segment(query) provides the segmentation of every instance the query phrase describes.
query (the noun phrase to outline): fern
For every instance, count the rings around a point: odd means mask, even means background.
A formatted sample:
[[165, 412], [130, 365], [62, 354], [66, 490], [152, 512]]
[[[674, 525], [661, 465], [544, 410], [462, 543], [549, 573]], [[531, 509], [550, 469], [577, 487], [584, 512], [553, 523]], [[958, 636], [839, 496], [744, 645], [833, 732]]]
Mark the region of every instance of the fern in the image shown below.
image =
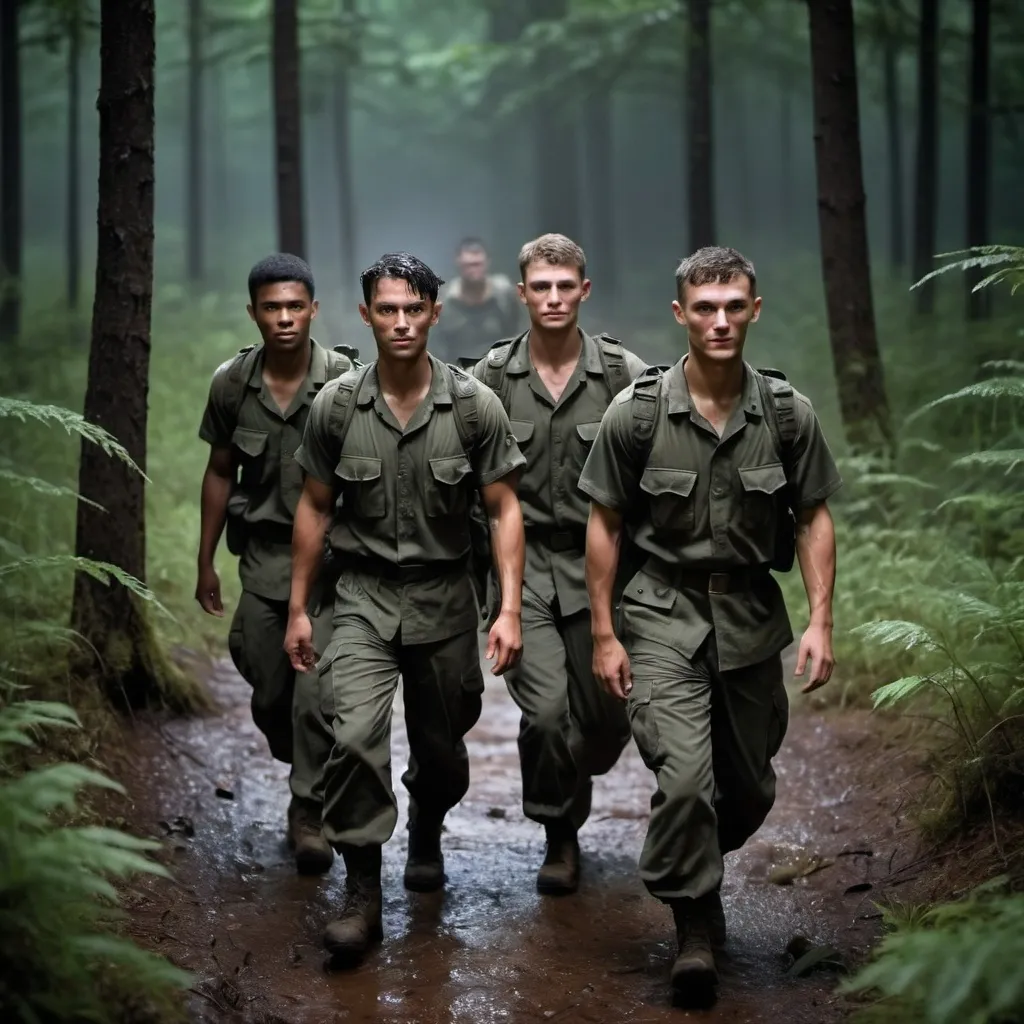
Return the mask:
[[1024, 248], [1005, 245], [989, 245], [939, 254], [937, 258], [965, 257], [930, 272], [914, 284], [912, 290], [941, 275], [952, 271], [991, 270], [994, 266], [999, 268], [973, 286], [972, 291], [975, 292], [1003, 281], [1011, 281], [1011, 295], [1024, 284]]
[[973, 466], [1003, 468], [1008, 475], [1024, 462], [1024, 449], [1013, 449], [1009, 450], [988, 450], [972, 452], [958, 458], [951, 464], [953, 468], [961, 468]]
[[918, 647], [933, 651], [940, 649], [941, 645], [929, 632], [925, 627], [913, 622], [897, 620], [883, 620], [856, 626], [851, 632], [870, 642], [896, 645], [907, 651]]
[[53, 497], [68, 497], [75, 498], [102, 511], [102, 506], [83, 496], [71, 488], [54, 484], [36, 477], [24, 475], [8, 468], [0, 467], [0, 481], [30, 488], [40, 494]]
[[941, 396], [923, 405], [909, 416], [905, 422], [909, 423], [927, 412], [948, 404], [970, 399], [993, 400], [1003, 398], [1018, 400], [1024, 399], [1024, 377], [1016, 376], [991, 378], [968, 385], [953, 393]]

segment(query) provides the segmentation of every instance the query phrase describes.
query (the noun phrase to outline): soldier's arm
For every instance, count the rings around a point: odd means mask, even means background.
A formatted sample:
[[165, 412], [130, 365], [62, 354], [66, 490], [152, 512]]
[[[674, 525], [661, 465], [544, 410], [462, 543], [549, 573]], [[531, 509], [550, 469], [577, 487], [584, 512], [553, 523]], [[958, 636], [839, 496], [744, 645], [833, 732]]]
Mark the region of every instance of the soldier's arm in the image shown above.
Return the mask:
[[586, 539], [585, 572], [586, 583], [591, 609], [592, 633], [595, 643], [614, 638], [612, 608], [614, 583], [619, 563], [622, 531], [622, 516], [619, 512], [592, 500], [588, 519]]
[[200, 573], [213, 566], [216, 549], [223, 531], [226, 519], [228, 502], [235, 473], [232, 451], [229, 447], [215, 446], [211, 448], [201, 487], [201, 516], [198, 564]]
[[307, 474], [295, 514], [292, 541], [292, 576], [289, 603], [289, 617], [305, 613], [323, 560], [325, 537], [330, 524], [333, 501], [333, 487]]

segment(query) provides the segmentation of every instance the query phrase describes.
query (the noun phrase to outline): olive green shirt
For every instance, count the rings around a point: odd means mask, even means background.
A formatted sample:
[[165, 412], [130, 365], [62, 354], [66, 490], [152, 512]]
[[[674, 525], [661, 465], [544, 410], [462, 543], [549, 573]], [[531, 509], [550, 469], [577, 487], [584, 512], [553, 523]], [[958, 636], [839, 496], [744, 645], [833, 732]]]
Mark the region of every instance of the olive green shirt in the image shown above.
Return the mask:
[[[722, 671], [759, 662], [783, 649], [793, 638], [781, 591], [766, 569], [773, 557], [779, 511], [778, 492], [787, 482], [751, 369], [747, 366], [742, 397], [720, 436], [692, 405], [682, 360], [666, 372], [662, 380], [650, 456], [642, 465], [633, 422], [632, 385], [619, 395], [607, 411], [580, 480], [580, 488], [596, 502], [622, 513], [635, 545], [652, 558], [626, 587], [631, 620], [642, 624], [642, 633], [691, 657], [713, 627]], [[799, 511], [823, 503], [840, 487], [842, 481], [809, 400], [794, 392], [795, 435], [789, 484], [791, 505]], [[738, 567], [764, 567], [765, 572], [751, 588], [720, 594], [666, 586], [654, 569], [659, 562], [664, 566], [723, 571]]]
[[474, 356], [488, 349], [499, 340], [511, 336], [520, 330], [525, 320], [522, 306], [514, 285], [503, 275], [493, 275], [488, 278], [486, 298], [480, 303], [467, 303], [463, 297], [461, 278], [457, 278], [443, 289], [440, 298], [442, 309], [438, 323], [430, 332], [432, 349], [446, 360], [455, 362], [456, 358]]
[[[447, 369], [431, 355], [432, 381], [426, 396], [402, 430], [381, 393], [375, 363], [371, 366], [353, 400], [357, 405], [342, 446], [338, 442], [339, 415], [331, 416], [339, 381], [326, 386], [313, 404], [297, 460], [307, 473], [334, 489], [337, 507], [329, 539], [344, 574], [346, 556], [371, 558], [398, 566], [422, 565], [437, 566], [437, 575], [429, 581], [402, 584], [363, 573], [354, 574], [361, 593], [359, 611], [387, 641], [400, 630], [403, 643], [416, 644], [444, 639], [477, 626], [477, 604], [468, 568], [470, 549], [469, 501], [473, 491], [507, 476], [525, 463], [498, 398], [486, 387], [473, 380], [478, 421], [475, 446], [467, 453], [463, 448], [454, 417]], [[337, 590], [336, 614], [351, 614], [351, 578]]]
[[229, 514], [240, 514], [246, 528], [246, 543], [239, 562], [239, 574], [243, 588], [265, 599], [287, 601], [290, 592], [291, 570], [290, 536], [296, 506], [303, 487], [303, 473], [295, 458], [311, 405], [327, 379], [328, 353], [313, 340], [308, 376], [298, 388], [288, 409], [282, 412], [263, 380], [264, 355], [261, 347], [245, 389], [245, 395], [236, 415], [230, 404], [233, 389], [228, 380], [229, 369], [239, 356], [223, 364], [215, 371], [198, 436], [213, 447], [230, 447], [237, 475], [229, 499]]
[[[562, 614], [569, 615], [589, 607], [584, 575], [584, 550], [589, 501], [577, 488], [578, 479], [611, 397], [604, 377], [598, 341], [581, 331], [583, 346], [579, 360], [559, 400], [555, 403], [532, 363], [527, 334], [518, 339], [506, 365], [505, 405], [515, 437], [527, 460], [517, 489], [526, 527], [526, 559], [523, 582], [542, 599], [551, 603], [557, 597]], [[551, 531], [570, 531], [578, 536], [578, 546], [553, 551], [547, 542]], [[646, 366], [645, 361], [623, 348], [627, 376], [633, 380]], [[486, 357], [474, 366], [473, 375], [483, 380], [487, 363]]]

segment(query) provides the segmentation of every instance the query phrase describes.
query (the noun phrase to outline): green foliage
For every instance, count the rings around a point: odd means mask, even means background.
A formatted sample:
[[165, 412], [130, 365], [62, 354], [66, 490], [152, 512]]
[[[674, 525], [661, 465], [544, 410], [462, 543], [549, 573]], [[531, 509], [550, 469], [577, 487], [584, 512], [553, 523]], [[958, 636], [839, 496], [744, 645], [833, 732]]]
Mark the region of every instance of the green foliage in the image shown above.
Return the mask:
[[938, 258], [964, 257], [933, 271], [911, 286], [915, 289], [924, 283], [950, 271], [966, 271], [978, 269], [988, 271], [995, 267], [999, 268], [981, 279], [972, 288], [973, 293], [1002, 282], [1009, 284], [1013, 294], [1024, 284], [1024, 247], [1001, 245], [986, 245], [940, 254]]
[[59, 703], [19, 701], [0, 708], [0, 947], [5, 951], [0, 980], [0, 1019], [19, 1024], [117, 1021], [117, 1002], [111, 998], [112, 986], [146, 994], [147, 1001], [190, 983], [190, 976], [110, 931], [117, 919], [118, 895], [112, 881], [139, 875], [167, 876], [165, 870], [146, 855], [160, 846], [115, 830], [91, 825], [59, 824], [57, 813], [65, 818], [79, 814], [82, 791], [90, 787], [123, 792], [117, 782], [78, 764], [64, 763], [32, 768], [19, 774], [12, 771], [12, 752], [36, 746], [41, 729], [78, 729], [80, 722], [71, 708]]
[[910, 918], [884, 910], [884, 922], [890, 930], [869, 964], [842, 986], [846, 992], [879, 993], [882, 999], [865, 1015], [875, 1019], [924, 1022], [928, 1024], [994, 1024], [1019, 1020], [1024, 1008], [1024, 972], [1019, 968], [1024, 957], [1024, 894], [1006, 894], [999, 880], [982, 887], [963, 901], [936, 906]]

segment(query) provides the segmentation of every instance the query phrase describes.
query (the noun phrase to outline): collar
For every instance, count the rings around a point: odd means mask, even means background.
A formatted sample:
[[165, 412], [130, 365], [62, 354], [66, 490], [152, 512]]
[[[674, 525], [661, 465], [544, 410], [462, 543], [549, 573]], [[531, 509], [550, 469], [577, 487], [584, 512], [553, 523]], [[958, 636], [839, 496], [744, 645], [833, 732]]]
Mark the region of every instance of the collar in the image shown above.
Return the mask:
[[[452, 400], [447, 373], [442, 362], [428, 352], [428, 359], [431, 367], [432, 375], [430, 387], [425, 397], [430, 399], [434, 405], [452, 405]], [[372, 405], [380, 395], [380, 384], [377, 370], [378, 362], [374, 360], [364, 378], [359, 393], [355, 398], [357, 405], [361, 407]]]
[[[529, 348], [529, 329], [512, 342], [513, 349], [506, 366], [506, 373], [513, 376], [528, 374], [532, 367]], [[581, 357], [580, 361], [586, 373], [603, 377], [599, 345], [597, 341], [577, 327], [582, 342]]]
[[[668, 403], [667, 410], [670, 415], [690, 412], [692, 404], [684, 369], [688, 355], [684, 357], [666, 372], [663, 379], [664, 393]], [[748, 417], [761, 418], [764, 414], [754, 370], [744, 361], [744, 379], [740, 406]]]

